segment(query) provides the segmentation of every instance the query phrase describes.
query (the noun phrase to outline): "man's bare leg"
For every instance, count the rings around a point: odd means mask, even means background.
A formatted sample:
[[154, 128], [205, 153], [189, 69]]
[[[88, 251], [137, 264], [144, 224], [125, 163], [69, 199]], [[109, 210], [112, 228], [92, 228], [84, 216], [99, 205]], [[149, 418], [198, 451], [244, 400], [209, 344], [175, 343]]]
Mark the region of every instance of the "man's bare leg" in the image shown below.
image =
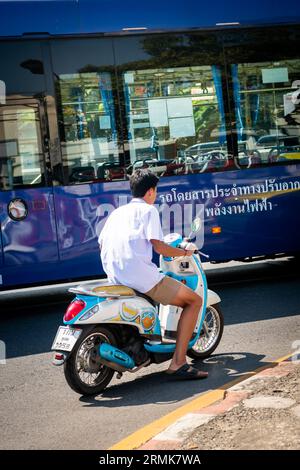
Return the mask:
[[202, 305], [202, 300], [200, 296], [190, 289], [183, 285], [182, 285], [178, 291], [176, 296], [173, 301], [172, 304], [183, 308], [178, 324], [177, 335], [176, 348], [169, 367], [168, 371], [175, 371], [186, 364], [186, 356], [188, 345], [194, 331], [197, 322], [199, 311]]

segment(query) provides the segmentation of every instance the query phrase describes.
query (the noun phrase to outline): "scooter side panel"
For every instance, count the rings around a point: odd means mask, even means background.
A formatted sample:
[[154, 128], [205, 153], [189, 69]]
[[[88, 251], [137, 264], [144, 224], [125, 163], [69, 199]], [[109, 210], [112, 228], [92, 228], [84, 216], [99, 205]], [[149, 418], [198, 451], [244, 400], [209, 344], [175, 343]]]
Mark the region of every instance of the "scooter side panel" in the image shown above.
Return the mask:
[[156, 308], [142, 298], [131, 297], [133, 298], [108, 299], [98, 304], [99, 308], [99, 311], [86, 320], [81, 321], [79, 317], [75, 324], [104, 324], [111, 323], [128, 324], [137, 327], [141, 334], [160, 335], [160, 323]]

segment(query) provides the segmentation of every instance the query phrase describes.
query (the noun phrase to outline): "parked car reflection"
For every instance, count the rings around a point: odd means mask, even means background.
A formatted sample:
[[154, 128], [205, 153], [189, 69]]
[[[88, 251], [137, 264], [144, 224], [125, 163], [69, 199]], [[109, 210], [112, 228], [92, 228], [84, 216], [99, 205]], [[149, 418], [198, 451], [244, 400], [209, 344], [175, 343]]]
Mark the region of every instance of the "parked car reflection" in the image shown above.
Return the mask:
[[167, 176], [185, 174], [186, 172], [186, 167], [184, 162], [177, 161], [176, 159], [165, 159], [161, 160], [155, 159], [149, 159], [145, 158], [147, 159], [139, 160], [135, 161], [132, 166], [132, 170], [135, 170], [139, 168], [151, 168], [151, 171], [155, 173], [159, 176]]
[[202, 173], [205, 172], [222, 170], [226, 169], [229, 165], [229, 159], [227, 153], [223, 152], [219, 150], [214, 150], [207, 152], [203, 153], [194, 159], [194, 164], [191, 165], [193, 172], [198, 172]]

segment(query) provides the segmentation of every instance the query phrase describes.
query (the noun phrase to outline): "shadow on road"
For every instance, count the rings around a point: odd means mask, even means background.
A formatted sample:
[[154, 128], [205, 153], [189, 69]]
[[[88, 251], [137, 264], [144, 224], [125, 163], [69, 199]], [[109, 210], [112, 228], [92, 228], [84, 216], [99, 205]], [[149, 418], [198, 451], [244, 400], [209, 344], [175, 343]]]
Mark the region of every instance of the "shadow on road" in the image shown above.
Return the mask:
[[[269, 367], [276, 364], [264, 360], [265, 355], [259, 355], [242, 352], [240, 353], [214, 355], [200, 363], [194, 361], [194, 365], [201, 369], [209, 372], [209, 377], [203, 380], [183, 381], [170, 381], [169, 377], [163, 372], [153, 373], [146, 375], [140, 376], [133, 380], [109, 386], [101, 395], [92, 397], [79, 397], [80, 402], [84, 403], [84, 407], [92, 408], [97, 407], [117, 408], [137, 405], [166, 404], [174, 403], [186, 399], [192, 399], [194, 395], [198, 397], [199, 393], [204, 393], [217, 388], [226, 389], [229, 382], [243, 380], [247, 378], [249, 373], [261, 367]], [[153, 418], [149, 412], [149, 422]]]

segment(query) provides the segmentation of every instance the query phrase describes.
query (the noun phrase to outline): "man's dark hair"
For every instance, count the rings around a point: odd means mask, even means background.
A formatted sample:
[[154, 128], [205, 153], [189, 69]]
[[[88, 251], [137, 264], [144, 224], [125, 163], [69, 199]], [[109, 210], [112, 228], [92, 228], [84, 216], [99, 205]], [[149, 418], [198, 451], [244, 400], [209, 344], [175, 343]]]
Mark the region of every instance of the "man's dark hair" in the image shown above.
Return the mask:
[[130, 177], [130, 187], [133, 197], [141, 198], [145, 195], [148, 190], [157, 186], [159, 179], [150, 169], [136, 169]]

